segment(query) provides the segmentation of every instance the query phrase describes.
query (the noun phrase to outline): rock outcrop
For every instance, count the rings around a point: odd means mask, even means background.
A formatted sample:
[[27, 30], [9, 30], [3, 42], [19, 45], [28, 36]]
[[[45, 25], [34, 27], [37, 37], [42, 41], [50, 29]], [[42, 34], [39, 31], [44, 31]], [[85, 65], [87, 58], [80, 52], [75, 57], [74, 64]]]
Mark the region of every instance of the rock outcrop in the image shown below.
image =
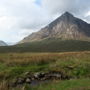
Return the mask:
[[12, 83], [12, 86], [16, 86], [15, 87], [19, 85], [27, 84], [31, 84], [35, 82], [36, 82], [37, 85], [38, 83], [47, 81], [52, 80], [69, 80], [70, 78], [71, 77], [67, 75], [62, 72], [56, 71], [51, 71], [49, 72], [44, 73], [46, 72], [39, 72], [32, 74], [30, 73], [32, 72], [29, 72], [25, 73], [23, 77], [19, 77], [15, 79]]

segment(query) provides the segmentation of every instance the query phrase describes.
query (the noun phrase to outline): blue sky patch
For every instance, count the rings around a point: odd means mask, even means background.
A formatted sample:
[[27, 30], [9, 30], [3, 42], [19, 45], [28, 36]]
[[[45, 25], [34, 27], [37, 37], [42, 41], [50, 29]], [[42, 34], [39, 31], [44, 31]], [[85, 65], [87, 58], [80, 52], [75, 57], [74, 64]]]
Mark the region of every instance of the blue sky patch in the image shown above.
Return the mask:
[[38, 5], [41, 5], [41, 0], [37, 0], [34, 2]]

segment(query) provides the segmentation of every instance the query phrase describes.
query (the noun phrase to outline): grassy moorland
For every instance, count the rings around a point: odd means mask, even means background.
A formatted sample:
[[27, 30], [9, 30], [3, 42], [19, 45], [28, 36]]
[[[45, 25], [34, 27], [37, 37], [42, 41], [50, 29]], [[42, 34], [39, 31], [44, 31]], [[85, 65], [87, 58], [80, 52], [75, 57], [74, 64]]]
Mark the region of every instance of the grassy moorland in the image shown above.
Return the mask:
[[90, 90], [90, 80], [88, 79], [80, 79], [82, 80], [79, 79], [77, 80], [73, 80], [61, 81], [57, 81], [49, 82], [49, 85], [48, 83], [40, 85], [35, 87], [31, 87], [31, 89], [27, 84], [24, 88], [26, 89], [24, 90]]
[[[0, 53], [0, 90], [43, 90], [41, 89], [46, 90], [90, 90], [90, 57], [90, 51], [86, 51], [84, 52], [73, 52], [55, 53]], [[11, 89], [8, 87], [7, 83], [14, 80], [14, 79], [18, 77], [21, 77], [25, 74], [23, 73], [30, 72], [34, 73], [37, 72], [46, 72], [49, 71], [60, 71], [69, 76], [73, 78], [72, 80], [59, 81], [55, 81], [42, 84], [38, 86], [32, 87], [29, 85], [23, 85], [22, 87], [18, 87]]]

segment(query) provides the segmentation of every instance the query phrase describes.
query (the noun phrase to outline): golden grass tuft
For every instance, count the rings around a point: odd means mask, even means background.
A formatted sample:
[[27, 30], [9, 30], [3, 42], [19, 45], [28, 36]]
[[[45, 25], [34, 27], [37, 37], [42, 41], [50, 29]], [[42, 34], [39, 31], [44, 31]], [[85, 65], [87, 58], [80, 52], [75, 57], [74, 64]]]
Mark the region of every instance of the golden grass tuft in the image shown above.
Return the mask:
[[60, 60], [66, 60], [75, 59], [73, 58], [78, 59], [84, 60], [83, 59], [89, 60], [90, 59], [89, 55], [90, 57], [90, 52], [88, 51], [84, 52], [73, 52], [59, 53], [12, 53], [4, 54], [0, 54], [0, 63], [6, 63], [6, 64], [11, 66], [16, 65], [25, 65], [32, 64], [36, 64], [41, 62], [42, 63], [46, 63], [55, 61]]

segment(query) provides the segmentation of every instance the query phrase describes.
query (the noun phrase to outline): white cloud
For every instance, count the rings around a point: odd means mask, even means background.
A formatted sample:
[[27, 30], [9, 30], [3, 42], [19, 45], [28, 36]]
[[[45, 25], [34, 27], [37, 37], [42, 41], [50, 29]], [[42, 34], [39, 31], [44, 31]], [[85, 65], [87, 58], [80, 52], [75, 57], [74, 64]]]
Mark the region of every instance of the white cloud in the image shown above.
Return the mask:
[[1, 15], [0, 20], [0, 39], [7, 41], [16, 41], [14, 42], [21, 40], [21, 38], [25, 37], [24, 36], [24, 34], [22, 34], [23, 31], [28, 34], [29, 33], [33, 32], [31, 31], [36, 31], [36, 29], [40, 29], [41, 26], [46, 25], [49, 21], [50, 20], [51, 20], [49, 16], [46, 13], [46, 11], [42, 11], [44, 10], [36, 4], [35, 5], [35, 0], [12, 0], [6, 1], [8, 0], [3, 0], [2, 2], [1, 0], [0, 7], [0, 17]]
[[42, 4], [44, 8], [46, 8], [49, 12], [53, 14], [60, 13], [67, 11], [79, 14], [87, 12], [89, 9], [90, 11], [90, 0], [42, 0]]

